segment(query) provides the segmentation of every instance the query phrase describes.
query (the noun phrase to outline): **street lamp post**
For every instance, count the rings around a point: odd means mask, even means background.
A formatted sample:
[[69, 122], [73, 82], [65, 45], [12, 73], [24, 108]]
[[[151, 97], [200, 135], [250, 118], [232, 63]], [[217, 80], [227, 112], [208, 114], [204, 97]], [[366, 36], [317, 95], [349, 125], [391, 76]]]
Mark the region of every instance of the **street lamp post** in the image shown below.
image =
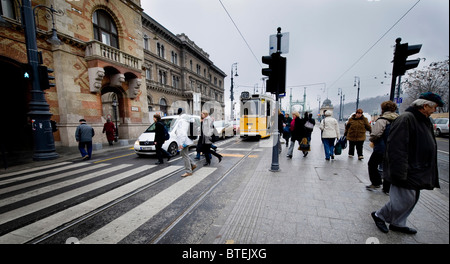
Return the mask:
[[355, 75], [354, 86], [355, 88], [356, 86], [356, 80], [358, 80], [357, 91], [356, 109], [356, 111], [359, 107], [359, 100], [360, 84], [360, 77], [356, 76]]
[[342, 94], [343, 96], [342, 91], [342, 89], [340, 88], [338, 88], [338, 96], [340, 96], [340, 101], [339, 112], [339, 116], [338, 120], [341, 121], [342, 121]]
[[[29, 111], [28, 116], [31, 118], [34, 147], [33, 160], [49, 160], [57, 158], [58, 154], [56, 152], [50, 119], [52, 115], [49, 110], [51, 109], [45, 98], [45, 94], [40, 86], [38, 67], [40, 63], [39, 54], [37, 46], [35, 22], [34, 10], [32, 7], [30, 0], [22, 0], [22, 10], [21, 14], [25, 33], [25, 39], [28, 62], [33, 77], [32, 82], [31, 99], [29, 105]], [[39, 5], [34, 8], [43, 7], [50, 10], [51, 14], [57, 11], [55, 9]], [[56, 33], [53, 28], [52, 39], [57, 38]]]
[[[230, 105], [231, 110], [230, 117], [231, 121], [234, 121], [234, 107], [233, 103], [234, 99], [234, 85], [233, 76], [234, 76], [238, 77], [237, 70], [237, 62], [235, 63], [233, 63], [231, 67], [231, 82], [230, 93], [231, 107]], [[233, 74], [233, 70], [235, 70], [235, 74]]]

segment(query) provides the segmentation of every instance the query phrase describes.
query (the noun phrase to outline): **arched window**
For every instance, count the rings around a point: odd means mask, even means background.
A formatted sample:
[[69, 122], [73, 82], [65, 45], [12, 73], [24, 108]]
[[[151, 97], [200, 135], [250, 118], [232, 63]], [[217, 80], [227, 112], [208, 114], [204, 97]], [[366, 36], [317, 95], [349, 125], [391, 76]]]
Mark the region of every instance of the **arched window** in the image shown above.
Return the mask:
[[95, 39], [100, 41], [105, 44], [113, 47], [118, 48], [118, 36], [117, 29], [113, 20], [107, 12], [103, 10], [96, 10], [93, 15], [92, 21], [93, 19], [94, 37]]
[[13, 1], [11, 0], [1, 0], [0, 3], [0, 15], [2, 15], [5, 17], [11, 18], [12, 19], [16, 19], [15, 11], [15, 7]]
[[161, 98], [160, 101], [160, 111], [166, 114], [167, 112], [167, 103], [165, 99], [163, 98]]

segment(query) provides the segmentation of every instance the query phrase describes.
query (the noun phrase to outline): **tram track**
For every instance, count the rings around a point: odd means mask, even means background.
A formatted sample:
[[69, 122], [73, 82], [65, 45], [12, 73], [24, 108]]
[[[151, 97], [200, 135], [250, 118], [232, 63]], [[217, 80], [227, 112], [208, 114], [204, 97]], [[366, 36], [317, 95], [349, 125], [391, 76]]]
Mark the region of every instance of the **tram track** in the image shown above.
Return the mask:
[[[182, 172], [185, 169], [181, 167], [162, 177], [140, 187], [134, 190], [87, 213], [71, 221], [62, 224], [46, 233], [27, 241], [25, 244], [35, 244], [44, 243], [56, 237], [63, 232], [83, 223], [125, 201], [157, 185], [166, 181]], [[254, 147], [242, 157], [215, 182], [205, 190], [183, 211], [170, 222], [167, 226], [162, 229], [163, 231], [159, 233], [152, 239], [151, 243], [156, 243], [161, 239], [179, 222], [202, 202], [208, 194], [216, 188], [230, 173], [250, 155], [254, 148]], [[234, 142], [220, 151], [223, 152], [242, 140], [239, 139]], [[230, 141], [224, 141], [223, 145], [229, 142]], [[198, 161], [200, 162], [205, 158], [203, 158]], [[71, 240], [70, 242], [75, 242]]]

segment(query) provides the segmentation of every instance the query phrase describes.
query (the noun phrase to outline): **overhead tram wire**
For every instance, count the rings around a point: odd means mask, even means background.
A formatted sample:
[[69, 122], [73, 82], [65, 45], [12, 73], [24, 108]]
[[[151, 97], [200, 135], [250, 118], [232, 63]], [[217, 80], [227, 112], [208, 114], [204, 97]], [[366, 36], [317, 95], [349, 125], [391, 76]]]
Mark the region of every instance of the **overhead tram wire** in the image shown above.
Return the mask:
[[260, 66], [262, 69], [262, 66], [252, 49], [241, 32], [231, 16], [224, 5], [221, 0], [219, 0], [220, 3], [230, 19], [234, 25], [240, 35], [246, 44], [248, 48], [257, 62]]
[[330, 85], [330, 89], [335, 84], [346, 74], [358, 63], [362, 60], [362, 58], [372, 50], [388, 33], [405, 17], [421, 0], [418, 0], [412, 7], [391, 26], [375, 43], [361, 56], [355, 62], [336, 80]]

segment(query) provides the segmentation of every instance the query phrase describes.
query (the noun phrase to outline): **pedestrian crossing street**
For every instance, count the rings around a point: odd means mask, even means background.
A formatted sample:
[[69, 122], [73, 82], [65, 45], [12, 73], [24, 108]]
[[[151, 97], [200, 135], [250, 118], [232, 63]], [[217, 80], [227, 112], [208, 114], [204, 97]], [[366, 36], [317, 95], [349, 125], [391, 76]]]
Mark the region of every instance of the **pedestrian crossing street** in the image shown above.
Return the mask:
[[[183, 167], [175, 165], [166, 166], [122, 164], [115, 165], [108, 163], [68, 162], [62, 162], [56, 164], [0, 175], [0, 244], [7, 244], [26, 243], [36, 238], [62, 227], [67, 223], [75, 222], [97, 210], [136, 192], [145, 187], [163, 180], [173, 175], [177, 175], [183, 173]], [[211, 167], [204, 167], [196, 170], [193, 176], [179, 179], [173, 184], [156, 194], [119, 217], [81, 239], [81, 243], [118, 243], [139, 227], [147, 223], [153, 217], [214, 172], [217, 168]]]

